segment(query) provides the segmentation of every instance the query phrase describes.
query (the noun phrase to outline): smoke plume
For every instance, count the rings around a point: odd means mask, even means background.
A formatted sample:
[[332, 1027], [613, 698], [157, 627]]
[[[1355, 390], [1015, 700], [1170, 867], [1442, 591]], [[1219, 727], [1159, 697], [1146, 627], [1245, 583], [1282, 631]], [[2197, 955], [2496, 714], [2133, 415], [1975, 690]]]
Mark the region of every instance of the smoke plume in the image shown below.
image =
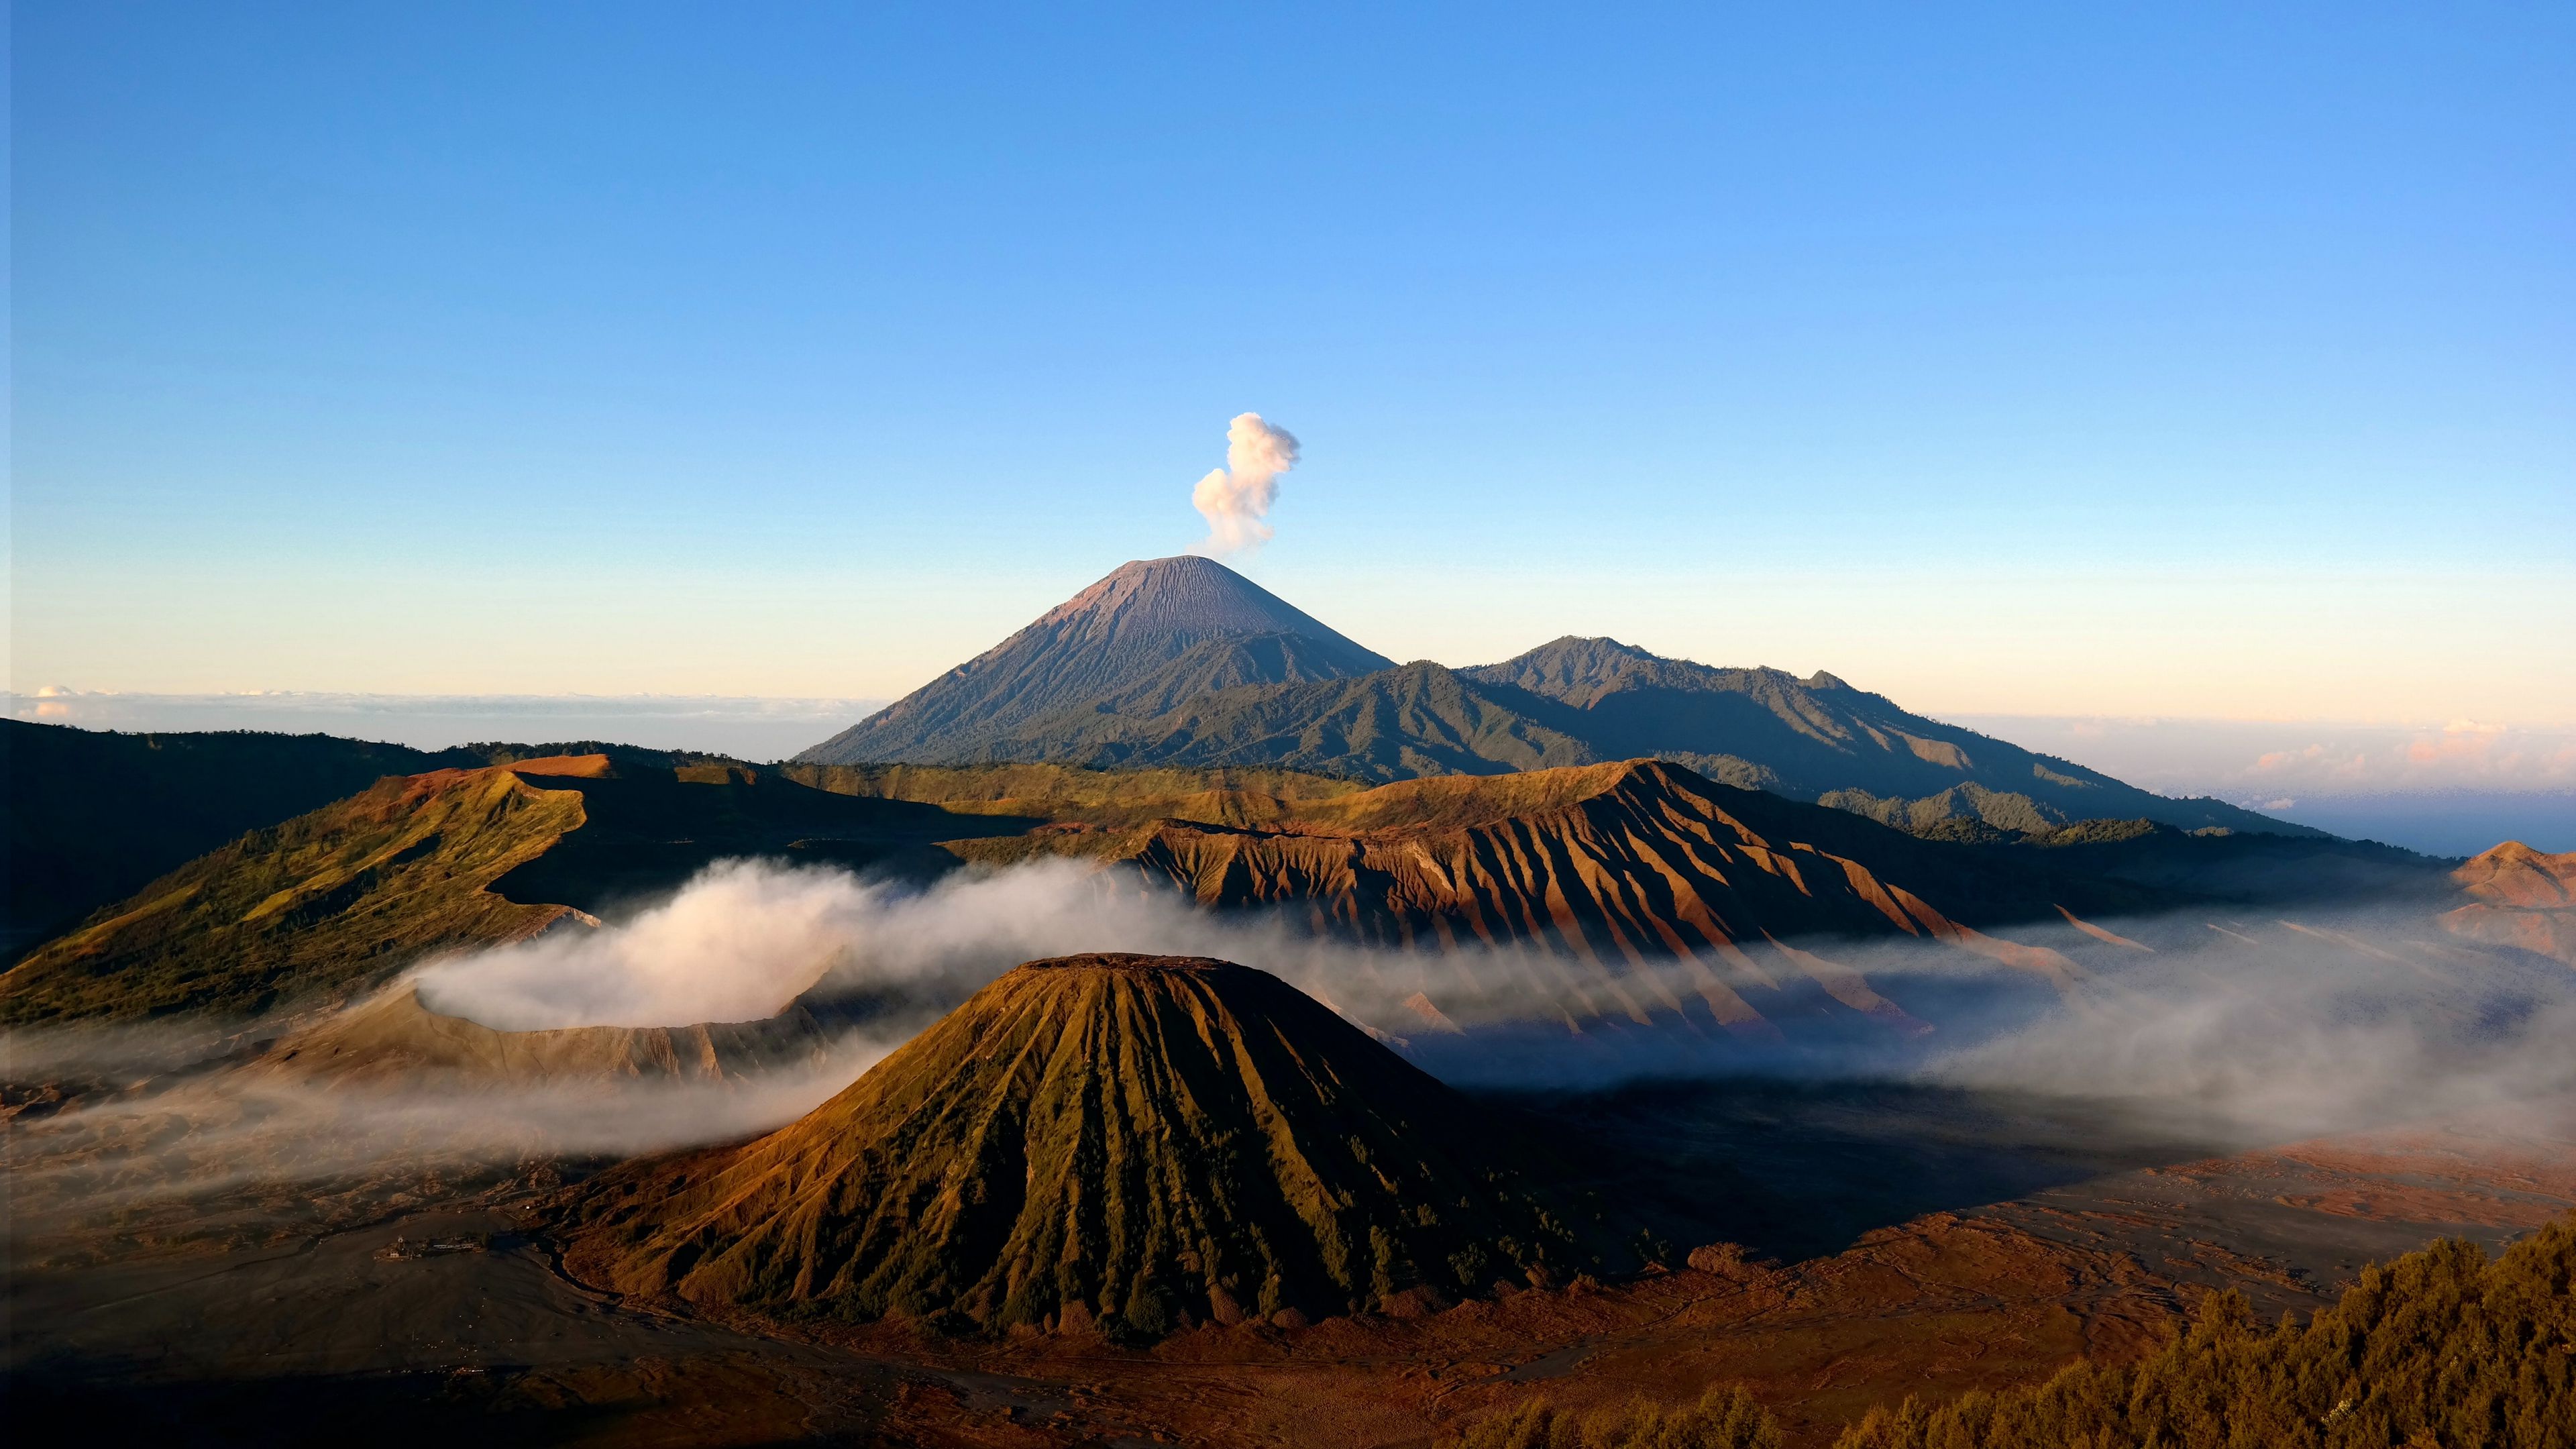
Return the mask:
[[847, 876], [784, 870], [751, 860], [728, 860], [707, 868], [673, 899], [620, 926], [589, 932], [556, 931], [530, 941], [434, 963], [418, 975], [423, 1005], [503, 1031], [527, 1031], [586, 1026], [650, 1027], [756, 1020], [774, 1015], [822, 976], [862, 932], [868, 894]]
[[1233, 417], [1228, 430], [1227, 466], [1207, 473], [1193, 488], [1193, 504], [1209, 523], [1210, 535], [1196, 550], [1211, 558], [1256, 548], [1275, 533], [1265, 520], [1277, 493], [1277, 479], [1299, 461], [1299, 444], [1293, 435], [1266, 422], [1258, 413], [1247, 412]]

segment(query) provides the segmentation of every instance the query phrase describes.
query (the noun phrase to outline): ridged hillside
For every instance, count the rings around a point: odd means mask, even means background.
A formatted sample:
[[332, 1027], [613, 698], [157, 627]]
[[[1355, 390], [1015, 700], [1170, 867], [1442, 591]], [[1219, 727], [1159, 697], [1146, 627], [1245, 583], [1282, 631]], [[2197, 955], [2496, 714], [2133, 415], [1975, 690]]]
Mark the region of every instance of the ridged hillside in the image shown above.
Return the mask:
[[1835, 811], [1718, 784], [1668, 762], [1641, 761], [1498, 776], [1425, 778], [1302, 805], [1293, 819], [1249, 829], [1168, 820], [1125, 831], [1070, 832], [995, 845], [991, 855], [1048, 848], [1106, 859], [1213, 907], [1285, 906], [1323, 931], [1376, 944], [1448, 947], [1544, 946], [1544, 956], [1503, 955], [1475, 970], [1525, 972], [1506, 981], [1417, 963], [1428, 1008], [1506, 995], [1545, 1003], [1571, 1020], [1685, 1018], [1757, 1038], [1801, 1019], [1858, 1017], [1910, 1035], [1925, 1028], [1817, 938], [1935, 941], [2065, 990], [2079, 975], [2075, 964], [2054, 950], [2015, 943], [1978, 924], [2064, 920], [2063, 912], [2120, 914], [2162, 903], [2157, 893], [2116, 883], [2055, 876], [2044, 863], [1929, 842]]
[[799, 1122], [748, 1145], [617, 1170], [579, 1195], [568, 1210], [566, 1265], [580, 1277], [630, 1293], [672, 1292], [692, 1302], [857, 1318], [946, 1316], [985, 1328], [1094, 1326], [1148, 1338], [1189, 1323], [1285, 1312], [1415, 1311], [1495, 1283], [1571, 1272], [1595, 1262], [1587, 1231], [1542, 1200], [1534, 1167], [1500, 1122], [1286, 984], [1260, 971], [1207, 959], [1096, 955], [1030, 963], [1007, 973]]
[[251, 1016], [292, 1001], [339, 996], [378, 983], [431, 951], [516, 940], [574, 914], [671, 890], [715, 859], [751, 854], [804, 862], [941, 871], [956, 861], [935, 842], [1024, 831], [1040, 821], [946, 810], [928, 803], [835, 794], [740, 765], [619, 766], [613, 756], [593, 753], [385, 779], [355, 796], [241, 838], [186, 864], [36, 950], [0, 978], [0, 1022], [149, 1016], [184, 1010]]
[[2446, 913], [2442, 922], [2452, 933], [2489, 944], [2514, 947], [2576, 965], [2576, 852], [2557, 854], [2539, 852], [2519, 842], [2505, 842], [2471, 859], [2452, 874], [2452, 880], [2471, 901]]
[[[511, 769], [494, 767], [389, 778], [347, 800], [249, 834], [166, 875], [0, 974], [0, 1021], [26, 1023], [75, 1018], [130, 1019], [187, 1010], [229, 1016], [253, 1015], [296, 997], [346, 990], [430, 949], [523, 939], [572, 914], [564, 905], [519, 904], [485, 888], [502, 875], [540, 856], [585, 819], [578, 792], [537, 789]], [[581, 768], [578, 761], [532, 762], [522, 769]]]
[[1000, 732], [963, 758], [979, 760], [1049, 760], [1094, 767], [1271, 767], [1381, 782], [1443, 774], [1490, 774], [1582, 764], [1602, 758], [1582, 740], [1532, 716], [1531, 700], [1474, 684], [1455, 671], [1426, 661], [1355, 678], [1226, 689], [1158, 709], [1127, 712], [1098, 708], [1055, 711]]
[[1235, 686], [1367, 674], [1391, 664], [1212, 559], [1187, 556], [1128, 563], [976, 658], [796, 758], [815, 765], [887, 762], [952, 763], [994, 757], [978, 752], [991, 738], [1028, 718], [1139, 690], [1147, 700], [1168, 700]]
[[430, 754], [400, 746], [313, 735], [237, 732], [117, 733], [0, 719], [0, 766], [5, 766], [5, 824], [8, 855], [6, 919], [0, 925], [9, 954], [75, 924], [88, 913], [254, 828], [274, 825], [364, 790], [385, 776], [488, 763], [461, 750]]

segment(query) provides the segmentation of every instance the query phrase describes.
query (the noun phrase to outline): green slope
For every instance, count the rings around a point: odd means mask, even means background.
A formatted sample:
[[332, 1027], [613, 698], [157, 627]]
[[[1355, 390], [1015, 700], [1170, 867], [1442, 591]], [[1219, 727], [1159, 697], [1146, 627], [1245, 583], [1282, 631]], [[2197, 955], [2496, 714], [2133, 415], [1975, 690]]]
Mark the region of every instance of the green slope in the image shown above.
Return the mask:
[[256, 827], [272, 825], [363, 790], [384, 776], [486, 762], [469, 751], [429, 752], [328, 736], [242, 732], [129, 734], [0, 720], [0, 765], [5, 765], [7, 897], [0, 946], [11, 956], [186, 862]]
[[36, 950], [0, 977], [0, 1023], [25, 1024], [72, 1019], [131, 1019], [187, 1011], [222, 1017], [247, 1017], [301, 997], [350, 988], [436, 948], [524, 938], [568, 913], [561, 907], [515, 903], [485, 889], [502, 874], [537, 857], [583, 820], [579, 794], [536, 790], [505, 769], [481, 769], [389, 778], [350, 799], [249, 834], [151, 883], [139, 894]]
[[2401, 1445], [2487, 1446], [2497, 1449], [2560, 1449], [2576, 1442], [2576, 1218], [2561, 1217], [2491, 1262], [2476, 1244], [2454, 1239], [2367, 1269], [2334, 1307], [2266, 1329], [2237, 1294], [2211, 1295], [2186, 1333], [2133, 1367], [2077, 1363], [2044, 1385], [1997, 1394], [1976, 1392], [1939, 1407], [1909, 1400], [1895, 1411], [1876, 1411], [1837, 1440], [1837, 1449], [2152, 1449], [2156, 1446], [2259, 1445], [2290, 1449], [2377, 1449]]
[[763, 855], [801, 862], [938, 872], [956, 862], [934, 842], [1024, 831], [1039, 821], [1007, 815], [951, 812], [933, 804], [832, 794], [741, 765], [616, 766], [603, 754], [387, 778], [350, 798], [243, 836], [157, 879], [35, 950], [0, 977], [0, 1022], [119, 1019], [191, 1012], [236, 1018], [364, 987], [437, 950], [515, 940], [578, 911], [596, 914], [666, 893], [716, 858]]

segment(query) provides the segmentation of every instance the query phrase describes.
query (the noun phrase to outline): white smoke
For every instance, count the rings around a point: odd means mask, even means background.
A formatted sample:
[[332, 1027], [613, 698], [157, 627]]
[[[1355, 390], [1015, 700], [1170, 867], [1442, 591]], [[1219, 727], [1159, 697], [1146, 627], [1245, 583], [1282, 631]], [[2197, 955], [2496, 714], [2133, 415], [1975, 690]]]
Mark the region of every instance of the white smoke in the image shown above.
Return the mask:
[[558, 930], [536, 939], [430, 964], [417, 975], [423, 1005], [506, 1032], [589, 1026], [648, 1027], [757, 1020], [775, 1015], [828, 971], [861, 933], [870, 902], [867, 891], [846, 874], [787, 870], [751, 860], [727, 860], [709, 867], [671, 900], [622, 925], [588, 932]]
[[2044, 982], [1934, 944], [1807, 942], [1940, 1025], [1928, 1036], [1804, 1037], [1764, 1047], [1686, 1020], [1703, 967], [1675, 959], [1586, 967], [1538, 945], [1411, 950], [1336, 942], [1282, 912], [1212, 912], [1130, 875], [1063, 860], [955, 874], [927, 888], [855, 877], [841, 871], [732, 860], [709, 869], [660, 910], [586, 937], [552, 938], [431, 966], [419, 974], [425, 1005], [503, 1029], [614, 1024], [671, 1026], [772, 1014], [805, 989], [872, 1002], [874, 1032], [914, 1030], [1020, 961], [1096, 950], [1213, 956], [1268, 970], [1392, 1041], [1453, 1084], [1579, 1085], [1639, 1076], [1750, 1072], [1927, 1080], [1962, 1086], [2171, 1104], [2265, 1128], [2318, 1131], [2435, 1106], [2576, 1090], [2576, 1061], [2558, 1045], [2576, 1022], [2576, 978], [2554, 963], [2462, 950], [2410, 910], [2346, 911], [2216, 933], [2196, 913], [2120, 925], [2159, 942], [2156, 952], [2109, 948], [2049, 926], [2015, 932], [2091, 959], [2078, 1002], [2064, 1004]]
[[1233, 418], [1228, 429], [1227, 466], [1207, 473], [1193, 488], [1192, 503], [1207, 520], [1211, 534], [1195, 551], [1216, 558], [1257, 547], [1275, 534], [1265, 517], [1276, 498], [1278, 477], [1291, 469], [1299, 459], [1299, 443], [1293, 435], [1266, 422], [1258, 413], [1246, 412]]

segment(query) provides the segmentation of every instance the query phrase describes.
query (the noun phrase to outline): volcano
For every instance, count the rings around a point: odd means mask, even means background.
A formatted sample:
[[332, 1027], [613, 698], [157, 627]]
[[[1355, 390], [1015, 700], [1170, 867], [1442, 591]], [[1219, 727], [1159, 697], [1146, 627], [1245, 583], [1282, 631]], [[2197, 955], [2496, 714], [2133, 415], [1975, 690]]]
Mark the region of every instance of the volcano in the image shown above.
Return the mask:
[[586, 1188], [567, 1207], [568, 1267], [615, 1289], [784, 1314], [935, 1319], [990, 1329], [1099, 1327], [1119, 1337], [1153, 1337], [1197, 1321], [1425, 1309], [1502, 1282], [1543, 1281], [1602, 1263], [1606, 1238], [1542, 1191], [1551, 1167], [1510, 1123], [1421, 1072], [1311, 998], [1262, 971], [1211, 959], [1099, 954], [1032, 962], [1010, 971], [802, 1120], [750, 1144], [619, 1169]]
[[1193, 555], [1127, 563], [988, 651], [796, 758], [804, 763], [835, 764], [973, 759], [982, 743], [1040, 714], [1111, 701], [1126, 709], [1169, 707], [1173, 702], [1232, 687], [1344, 678], [1389, 669], [1392, 662], [1343, 636], [1220, 563]]

